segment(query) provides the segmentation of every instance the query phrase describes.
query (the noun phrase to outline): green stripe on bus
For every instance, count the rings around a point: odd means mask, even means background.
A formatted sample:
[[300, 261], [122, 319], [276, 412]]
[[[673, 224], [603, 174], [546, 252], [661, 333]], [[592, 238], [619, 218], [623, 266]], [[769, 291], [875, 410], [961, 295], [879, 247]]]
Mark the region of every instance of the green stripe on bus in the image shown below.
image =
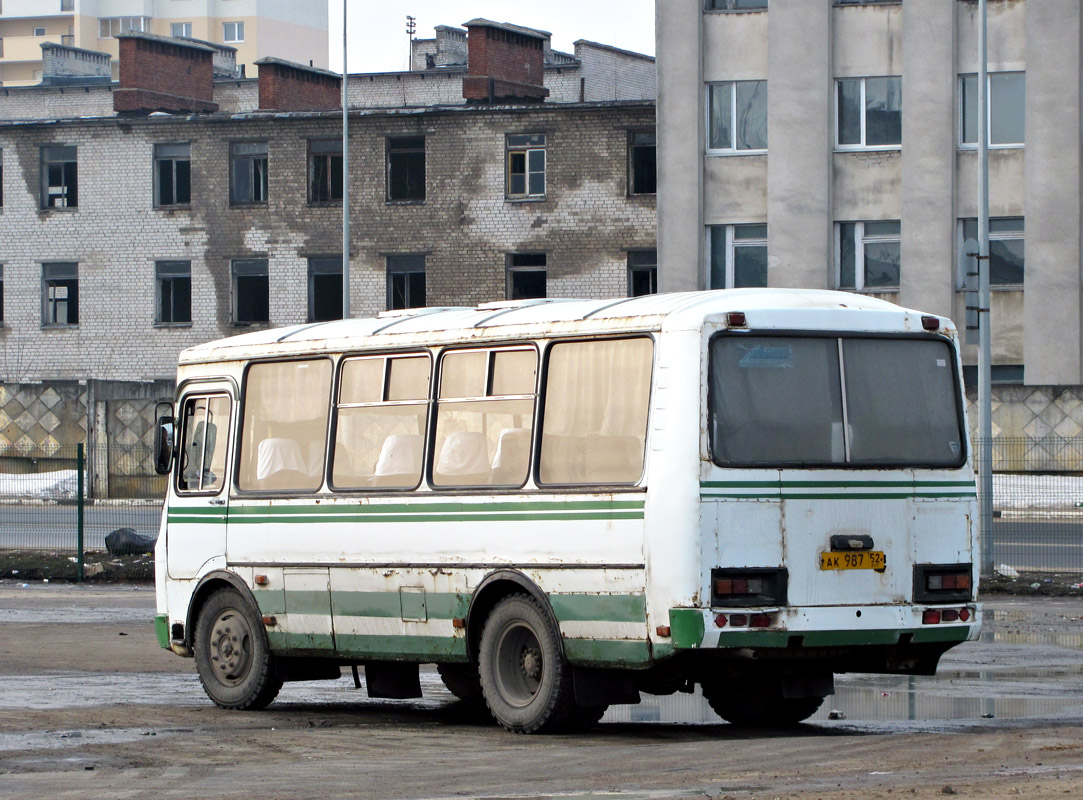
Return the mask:
[[[331, 595], [332, 608], [335, 616], [396, 618], [401, 619], [403, 615], [402, 600], [399, 591], [390, 592], [334, 591]], [[466, 617], [470, 596], [457, 593], [427, 593], [423, 594], [427, 618], [445, 620]], [[287, 598], [287, 604], [291, 601]]]
[[563, 645], [565, 655], [570, 664], [597, 667], [619, 667], [630, 668], [646, 666], [651, 662], [650, 648], [646, 640], [565, 639]]
[[644, 595], [615, 595], [568, 593], [570, 594], [550, 594], [549, 598], [554, 613], [559, 621], [585, 621], [646, 623], [646, 604]]
[[465, 661], [467, 657], [465, 637], [449, 637], [414, 635], [383, 635], [341, 634], [335, 636], [336, 652], [346, 657], [363, 657], [375, 660], [423, 661]]

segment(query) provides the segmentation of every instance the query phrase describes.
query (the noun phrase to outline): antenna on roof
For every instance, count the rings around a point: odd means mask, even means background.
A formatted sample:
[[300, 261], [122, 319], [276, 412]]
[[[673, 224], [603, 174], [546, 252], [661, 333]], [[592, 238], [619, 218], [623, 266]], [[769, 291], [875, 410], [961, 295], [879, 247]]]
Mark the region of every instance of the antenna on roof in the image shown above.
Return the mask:
[[406, 15], [406, 31], [408, 35], [408, 45], [406, 61], [406, 68], [409, 72], [413, 70], [413, 43], [416, 30], [416, 18], [410, 15]]

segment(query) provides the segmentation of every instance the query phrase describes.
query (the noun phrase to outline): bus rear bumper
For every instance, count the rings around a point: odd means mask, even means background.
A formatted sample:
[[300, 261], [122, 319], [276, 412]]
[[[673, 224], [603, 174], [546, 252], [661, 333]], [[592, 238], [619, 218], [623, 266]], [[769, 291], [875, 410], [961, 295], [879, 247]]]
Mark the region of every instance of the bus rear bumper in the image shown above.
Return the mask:
[[[919, 605], [810, 607], [730, 609], [672, 608], [669, 613], [672, 647], [677, 650], [712, 649], [791, 649], [913, 645], [935, 643], [951, 645], [979, 638], [983, 610], [978, 602], [940, 606]], [[940, 614], [926, 614], [937, 610]]]

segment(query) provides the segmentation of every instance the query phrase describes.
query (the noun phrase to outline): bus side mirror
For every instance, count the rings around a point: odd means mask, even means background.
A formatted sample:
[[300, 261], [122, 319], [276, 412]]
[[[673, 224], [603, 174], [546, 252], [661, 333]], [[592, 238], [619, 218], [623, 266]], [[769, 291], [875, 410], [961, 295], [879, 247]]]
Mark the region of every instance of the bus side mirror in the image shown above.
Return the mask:
[[174, 452], [174, 418], [170, 415], [164, 415], [157, 418], [154, 442], [155, 471], [159, 474], [168, 474], [171, 469]]

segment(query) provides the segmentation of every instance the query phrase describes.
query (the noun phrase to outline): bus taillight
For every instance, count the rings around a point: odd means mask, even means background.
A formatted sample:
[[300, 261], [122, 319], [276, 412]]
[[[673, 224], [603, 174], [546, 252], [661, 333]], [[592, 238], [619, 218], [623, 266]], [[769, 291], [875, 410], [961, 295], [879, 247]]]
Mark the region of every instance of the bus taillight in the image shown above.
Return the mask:
[[711, 606], [716, 607], [761, 607], [786, 605], [787, 599], [788, 571], [784, 568], [714, 568], [711, 575]]

